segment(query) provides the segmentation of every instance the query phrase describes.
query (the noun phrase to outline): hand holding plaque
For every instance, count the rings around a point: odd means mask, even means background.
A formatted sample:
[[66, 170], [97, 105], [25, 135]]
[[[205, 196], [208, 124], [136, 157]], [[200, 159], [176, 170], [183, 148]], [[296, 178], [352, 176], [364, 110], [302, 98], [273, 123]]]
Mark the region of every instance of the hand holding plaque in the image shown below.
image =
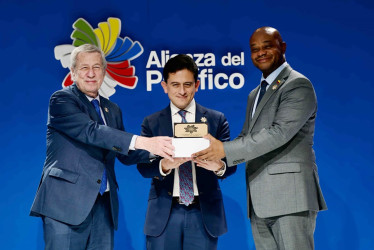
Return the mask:
[[175, 149], [174, 156], [175, 158], [182, 157], [191, 157], [192, 154], [205, 149], [209, 147], [210, 143], [209, 139], [201, 138], [208, 134], [208, 124], [204, 123], [174, 123], [174, 138], [172, 139], [172, 143]]

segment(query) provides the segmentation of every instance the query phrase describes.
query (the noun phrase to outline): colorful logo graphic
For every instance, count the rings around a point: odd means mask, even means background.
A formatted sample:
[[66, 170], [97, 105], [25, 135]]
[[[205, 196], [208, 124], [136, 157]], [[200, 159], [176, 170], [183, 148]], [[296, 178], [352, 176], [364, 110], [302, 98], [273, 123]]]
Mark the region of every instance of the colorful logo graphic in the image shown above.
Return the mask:
[[[102, 85], [99, 91], [100, 95], [108, 98], [115, 93], [115, 87], [118, 85], [125, 88], [132, 89], [136, 87], [138, 79], [135, 75], [135, 67], [130, 65], [130, 61], [136, 58], [142, 54], [144, 50], [141, 44], [137, 41], [133, 42], [129, 37], [120, 38], [121, 24], [121, 19], [109, 17], [106, 22], [102, 22], [98, 24], [98, 28], [94, 29], [92, 27], [87, 21], [80, 17], [73, 25], [74, 30], [70, 36], [73, 41], [72, 45], [69, 44], [59, 45], [55, 47], [54, 51], [56, 59], [61, 61], [62, 66], [65, 68], [70, 68], [71, 64], [70, 59], [70, 55], [73, 49], [83, 44], [93, 44], [100, 48], [105, 54], [107, 62], [107, 67], [105, 77]], [[73, 83], [70, 73], [63, 80], [62, 86], [67, 87]]]

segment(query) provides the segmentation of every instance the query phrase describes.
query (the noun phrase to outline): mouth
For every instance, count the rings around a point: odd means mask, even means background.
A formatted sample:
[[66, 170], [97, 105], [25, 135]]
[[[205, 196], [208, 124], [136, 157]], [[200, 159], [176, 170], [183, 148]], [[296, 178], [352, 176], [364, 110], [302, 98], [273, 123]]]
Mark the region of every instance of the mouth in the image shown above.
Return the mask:
[[84, 82], [91, 84], [96, 83], [96, 80], [87, 80]]
[[261, 63], [265, 63], [271, 60], [271, 58], [259, 58], [255, 60], [257, 61], [255, 62]]

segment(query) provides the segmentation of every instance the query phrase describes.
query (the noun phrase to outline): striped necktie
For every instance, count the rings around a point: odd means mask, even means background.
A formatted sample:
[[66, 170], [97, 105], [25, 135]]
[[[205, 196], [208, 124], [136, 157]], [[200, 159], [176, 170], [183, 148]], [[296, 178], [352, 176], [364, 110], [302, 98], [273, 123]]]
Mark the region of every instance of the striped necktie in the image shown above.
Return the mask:
[[[192, 203], [192, 202], [194, 198], [193, 185], [192, 170], [192, 166], [190, 161], [189, 161], [179, 166], [179, 172], [180, 192], [180, 200], [187, 206]], [[181, 109], [178, 113], [182, 118], [182, 123], [187, 123], [186, 117], [185, 116], [187, 112], [188, 111], [182, 110]]]

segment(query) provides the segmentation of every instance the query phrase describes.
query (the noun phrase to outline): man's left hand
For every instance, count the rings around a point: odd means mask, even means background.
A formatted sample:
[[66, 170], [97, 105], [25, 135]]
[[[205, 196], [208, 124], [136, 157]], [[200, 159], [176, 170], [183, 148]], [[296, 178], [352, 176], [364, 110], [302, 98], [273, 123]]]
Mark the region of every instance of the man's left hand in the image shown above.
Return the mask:
[[222, 142], [216, 139], [212, 136], [209, 134], [203, 137], [210, 140], [210, 146], [206, 149], [193, 154], [192, 157], [194, 160], [201, 161], [205, 160], [208, 161], [217, 161], [225, 157], [224, 147]]
[[217, 171], [221, 169], [224, 165], [224, 162], [220, 160], [214, 161], [199, 160], [195, 159], [194, 161], [198, 166], [206, 169], [212, 171]]

